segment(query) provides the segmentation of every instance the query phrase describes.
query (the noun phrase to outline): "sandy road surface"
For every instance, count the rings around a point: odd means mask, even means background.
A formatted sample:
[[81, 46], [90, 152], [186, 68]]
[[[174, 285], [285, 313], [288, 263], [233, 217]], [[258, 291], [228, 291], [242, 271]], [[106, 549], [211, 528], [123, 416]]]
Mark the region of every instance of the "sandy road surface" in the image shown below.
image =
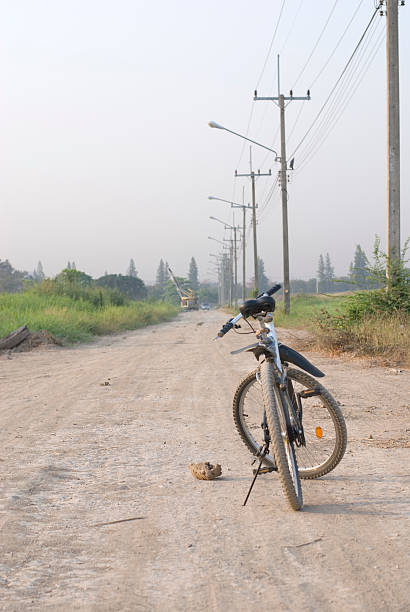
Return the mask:
[[[409, 541], [408, 536], [409, 497], [408, 400], [410, 373], [307, 354], [328, 375], [324, 382], [342, 404], [348, 426], [349, 444], [345, 459], [335, 471], [319, 481], [303, 481], [305, 508], [301, 513], [292, 512], [286, 504], [276, 475], [260, 477], [247, 507], [241, 505], [251, 479], [250, 456], [233, 428], [230, 400], [241, 375], [255, 366], [250, 354], [231, 357], [228, 352], [251, 341], [232, 334], [218, 343], [209, 342], [225, 317], [217, 312], [183, 314], [174, 322], [108, 339], [76, 349], [58, 349], [0, 357], [0, 472], [1, 476], [0, 610], [25, 610], [253, 610], [255, 605], [274, 610], [409, 610]], [[194, 480], [187, 467], [191, 461], [216, 460], [223, 465], [224, 479], [209, 482]], [[100, 523], [132, 518], [136, 520], [104, 526]]]

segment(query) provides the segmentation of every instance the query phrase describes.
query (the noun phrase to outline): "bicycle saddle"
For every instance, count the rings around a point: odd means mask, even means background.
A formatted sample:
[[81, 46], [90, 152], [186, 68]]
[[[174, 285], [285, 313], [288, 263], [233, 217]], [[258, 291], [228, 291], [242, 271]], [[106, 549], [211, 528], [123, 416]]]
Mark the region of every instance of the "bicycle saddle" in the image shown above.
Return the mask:
[[245, 318], [264, 312], [273, 312], [275, 309], [275, 302], [274, 298], [268, 295], [263, 295], [255, 299], [251, 299], [247, 300], [241, 305], [240, 309], [241, 315]]

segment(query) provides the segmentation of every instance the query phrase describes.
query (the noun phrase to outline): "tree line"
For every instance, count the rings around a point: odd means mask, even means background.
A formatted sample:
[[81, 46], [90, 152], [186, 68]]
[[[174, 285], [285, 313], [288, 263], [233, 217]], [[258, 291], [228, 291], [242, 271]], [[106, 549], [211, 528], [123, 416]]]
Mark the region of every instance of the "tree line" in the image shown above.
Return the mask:
[[[148, 287], [139, 277], [134, 259], [131, 258], [124, 274], [104, 274], [101, 278], [94, 279], [84, 272], [77, 270], [75, 261], [68, 261], [66, 267], [55, 278], [67, 282], [104, 287], [118, 291], [130, 298], [136, 300], [151, 298], [178, 304], [179, 298], [175, 287], [169, 276], [167, 261], [161, 259], [158, 266], [154, 285]], [[375, 280], [370, 271], [371, 267], [366, 252], [357, 244], [346, 276], [336, 276], [329, 253], [320, 254], [316, 273], [310, 280], [294, 279], [290, 281], [291, 293], [331, 293], [361, 289], [376, 288]], [[40, 283], [47, 279], [41, 260], [31, 273], [14, 269], [7, 259], [0, 262], [0, 292], [18, 292], [35, 283]], [[218, 282], [200, 282], [197, 262], [194, 256], [188, 262], [186, 277], [176, 277], [182, 288], [189, 288], [197, 293], [201, 302], [218, 303]], [[258, 257], [258, 277], [261, 290], [265, 290], [273, 283], [266, 275], [264, 261]], [[226, 264], [225, 284], [229, 284], [229, 260]], [[244, 291], [248, 296], [253, 284], [253, 278]], [[242, 284], [238, 283], [238, 295], [242, 296]], [[228, 286], [221, 291], [226, 297], [229, 293]], [[224, 266], [222, 259], [219, 266]], [[379, 245], [377, 237], [375, 244]]]
[[84, 288], [99, 287], [117, 291], [131, 300], [142, 300], [147, 298], [148, 292], [144, 282], [138, 276], [134, 260], [135, 259], [131, 259], [124, 275], [120, 274], [108, 274], [106, 271], [103, 276], [96, 279], [84, 272], [77, 269], [74, 261], [68, 261], [66, 267], [52, 279], [48, 279], [45, 274], [41, 261], [40, 260], [32, 273], [16, 270], [8, 260], [0, 261], [0, 292], [15, 293], [42, 283], [54, 284], [55, 289], [61, 289], [62, 286], [69, 288], [80, 287]]

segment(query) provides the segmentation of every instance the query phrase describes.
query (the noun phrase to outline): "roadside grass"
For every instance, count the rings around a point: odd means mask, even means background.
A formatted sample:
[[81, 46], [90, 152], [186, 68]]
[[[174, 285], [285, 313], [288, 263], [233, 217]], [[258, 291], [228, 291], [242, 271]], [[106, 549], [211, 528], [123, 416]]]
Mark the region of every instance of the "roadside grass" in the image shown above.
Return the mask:
[[[380, 357], [385, 363], [396, 363], [410, 366], [410, 330], [408, 314], [402, 310], [383, 311], [381, 307], [375, 307], [373, 312], [358, 309], [363, 300], [374, 299], [373, 292], [357, 292], [355, 293], [328, 295], [299, 295], [291, 296], [291, 307], [289, 316], [284, 314], [283, 300], [277, 301], [274, 321], [277, 327], [307, 329], [312, 335], [312, 343], [320, 350], [336, 353], [345, 352], [359, 356]], [[232, 308], [226, 311], [233, 314]]]
[[316, 321], [321, 310], [325, 309], [332, 314], [336, 314], [344, 305], [346, 298], [346, 294], [340, 295], [329, 295], [325, 294], [313, 295], [300, 294], [300, 295], [291, 296], [291, 300], [290, 315], [285, 315], [283, 301], [277, 300], [275, 314], [275, 325], [288, 328], [302, 328], [313, 332], [316, 328]]
[[[403, 311], [389, 314], [384, 313], [369, 315], [347, 325], [335, 326], [335, 319], [329, 319], [328, 313], [323, 313], [319, 317], [315, 332], [315, 337], [318, 348], [338, 352], [351, 352], [357, 355], [377, 357], [382, 358], [384, 362], [392, 364], [402, 364], [410, 367], [410, 329], [408, 317]], [[330, 321], [330, 326], [326, 322]]]
[[[291, 296], [291, 306], [289, 315], [285, 315], [283, 302], [281, 298], [276, 300], [276, 308], [274, 317], [275, 325], [279, 327], [290, 328], [298, 328], [313, 331], [316, 325], [316, 319], [322, 309], [326, 309], [332, 314], [337, 313], [342, 306], [346, 298], [346, 294], [340, 295], [333, 295], [321, 294], [317, 295], [303, 294]], [[224, 308], [224, 311], [231, 314], [237, 314], [237, 309], [231, 308]]]
[[20, 326], [26, 324], [32, 332], [45, 329], [57, 338], [69, 343], [89, 341], [96, 335], [104, 335], [127, 330], [132, 330], [172, 319], [179, 311], [178, 307], [167, 303], [159, 302], [136, 302], [128, 301], [124, 304], [117, 306], [110, 304], [100, 307], [87, 300], [79, 299], [73, 299], [64, 295], [40, 295], [30, 290], [19, 294], [0, 294], [0, 337], [4, 336]]

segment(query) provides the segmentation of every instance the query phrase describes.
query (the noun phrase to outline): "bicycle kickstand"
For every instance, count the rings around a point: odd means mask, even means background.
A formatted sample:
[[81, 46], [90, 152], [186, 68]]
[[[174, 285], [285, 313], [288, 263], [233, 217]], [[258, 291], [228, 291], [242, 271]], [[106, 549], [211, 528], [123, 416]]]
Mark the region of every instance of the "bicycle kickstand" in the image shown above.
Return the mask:
[[267, 443], [266, 442], [260, 453], [260, 459], [258, 467], [254, 472], [254, 477], [251, 484], [244, 502], [242, 506], [245, 506], [248, 500], [254, 485], [257, 477], [261, 471], [261, 467], [264, 459], [267, 454], [268, 454], [269, 450], [269, 444]]

